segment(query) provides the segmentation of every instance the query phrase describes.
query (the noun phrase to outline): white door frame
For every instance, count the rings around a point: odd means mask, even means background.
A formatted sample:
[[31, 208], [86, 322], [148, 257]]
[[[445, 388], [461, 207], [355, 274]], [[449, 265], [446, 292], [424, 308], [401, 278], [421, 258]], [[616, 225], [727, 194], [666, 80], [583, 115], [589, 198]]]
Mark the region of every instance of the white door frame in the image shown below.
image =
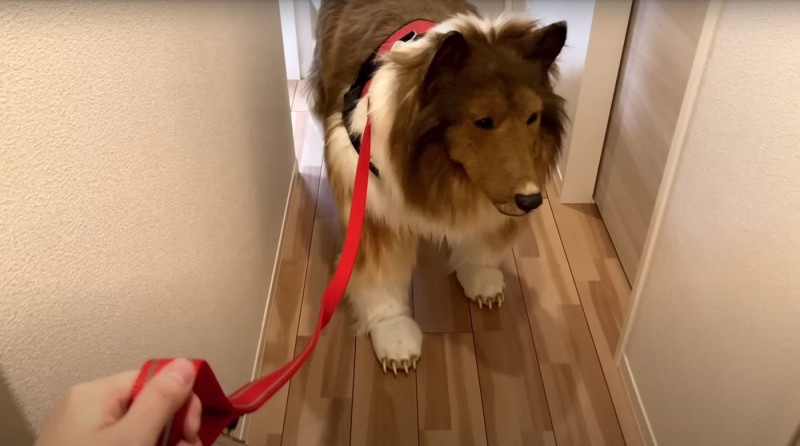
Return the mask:
[[596, 0], [577, 99], [569, 128], [570, 133], [565, 140], [568, 144], [564, 149], [565, 160], [561, 164], [555, 181], [560, 190], [561, 203], [594, 203], [594, 192], [613, 100], [631, 12], [632, 0]]
[[286, 63], [287, 79], [303, 79], [307, 74], [312, 62], [315, 43], [315, 31], [317, 14], [321, 5], [321, 0], [279, 0], [283, 41]]

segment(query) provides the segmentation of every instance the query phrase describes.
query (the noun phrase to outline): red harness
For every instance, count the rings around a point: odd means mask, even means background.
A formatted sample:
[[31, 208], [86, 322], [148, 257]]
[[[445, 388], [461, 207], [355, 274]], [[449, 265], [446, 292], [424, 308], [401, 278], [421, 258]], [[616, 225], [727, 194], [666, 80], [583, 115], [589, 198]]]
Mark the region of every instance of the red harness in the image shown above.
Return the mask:
[[[348, 228], [339, 264], [322, 298], [322, 304], [316, 329], [306, 347], [292, 360], [275, 372], [242, 387], [230, 395], [226, 396], [207, 362], [199, 359], [193, 361], [197, 371], [197, 376], [193, 390], [202, 402], [203, 409], [199, 436], [204, 445], [210, 446], [225, 429], [243, 415], [256, 411], [285, 384], [286, 384], [307, 360], [317, 345], [321, 332], [331, 319], [346, 289], [356, 260], [365, 212], [370, 167], [371, 123], [369, 119], [363, 133], [358, 159]], [[419, 35], [428, 32], [435, 24], [425, 20], [416, 20], [404, 26], [393, 34], [379, 47], [377, 54], [384, 54], [397, 42], [412, 33]], [[157, 446], [174, 446], [182, 439], [183, 423], [188, 407], [188, 402], [175, 415], [160, 437]], [[141, 369], [133, 390], [133, 399], [139, 394], [146, 382], [167, 365], [173, 359], [154, 359], [146, 362]], [[362, 89], [361, 97], [366, 96], [371, 82], [371, 78]]]

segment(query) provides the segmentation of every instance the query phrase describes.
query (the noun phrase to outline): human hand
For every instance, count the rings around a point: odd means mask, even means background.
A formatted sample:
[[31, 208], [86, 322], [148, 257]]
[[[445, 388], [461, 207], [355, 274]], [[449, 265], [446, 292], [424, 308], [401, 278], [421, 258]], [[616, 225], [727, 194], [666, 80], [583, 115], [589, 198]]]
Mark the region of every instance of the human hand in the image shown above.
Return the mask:
[[66, 392], [55, 412], [34, 446], [130, 446], [153, 446], [166, 425], [187, 400], [191, 399], [184, 423], [183, 439], [178, 446], [203, 446], [198, 437], [202, 407], [200, 400], [192, 391], [196, 373], [191, 362], [182, 359], [173, 361], [147, 383], [131, 405], [132, 388], [139, 372], [127, 372], [74, 386]]

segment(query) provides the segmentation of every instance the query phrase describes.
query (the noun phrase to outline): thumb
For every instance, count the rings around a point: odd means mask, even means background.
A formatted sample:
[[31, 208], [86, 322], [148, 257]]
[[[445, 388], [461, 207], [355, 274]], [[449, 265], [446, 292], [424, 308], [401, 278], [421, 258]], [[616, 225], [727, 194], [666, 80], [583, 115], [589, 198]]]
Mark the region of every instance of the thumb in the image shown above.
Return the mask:
[[191, 395], [196, 373], [194, 366], [190, 361], [183, 359], [176, 359], [171, 362], [146, 383], [139, 395], [133, 403], [122, 421], [126, 431], [132, 436], [140, 440], [142, 444], [155, 444], [163, 429], [173, 416], [188, 399]]

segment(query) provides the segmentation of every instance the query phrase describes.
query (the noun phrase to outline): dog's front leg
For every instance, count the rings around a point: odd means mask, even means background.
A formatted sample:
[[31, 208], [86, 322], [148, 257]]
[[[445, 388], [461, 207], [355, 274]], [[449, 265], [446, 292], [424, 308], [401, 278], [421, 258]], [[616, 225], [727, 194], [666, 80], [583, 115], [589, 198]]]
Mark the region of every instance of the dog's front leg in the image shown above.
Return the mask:
[[407, 372], [416, 368], [416, 364], [421, 355], [422, 335], [420, 328], [411, 317], [410, 294], [411, 273], [415, 263], [417, 242], [416, 237], [410, 234], [403, 234], [367, 218], [364, 226], [358, 259], [348, 287], [348, 295], [355, 317], [359, 334], [370, 334], [375, 353], [385, 372], [391, 369], [396, 375], [398, 370]]
[[451, 243], [450, 267], [452, 271], [456, 273], [457, 278], [468, 298], [478, 303], [480, 307], [486, 306], [490, 309], [502, 306], [505, 299], [505, 286], [503, 274], [500, 268], [501, 261], [509, 252], [518, 230], [518, 224], [510, 222], [507, 227], [496, 233], [477, 235], [471, 238], [465, 238]]

